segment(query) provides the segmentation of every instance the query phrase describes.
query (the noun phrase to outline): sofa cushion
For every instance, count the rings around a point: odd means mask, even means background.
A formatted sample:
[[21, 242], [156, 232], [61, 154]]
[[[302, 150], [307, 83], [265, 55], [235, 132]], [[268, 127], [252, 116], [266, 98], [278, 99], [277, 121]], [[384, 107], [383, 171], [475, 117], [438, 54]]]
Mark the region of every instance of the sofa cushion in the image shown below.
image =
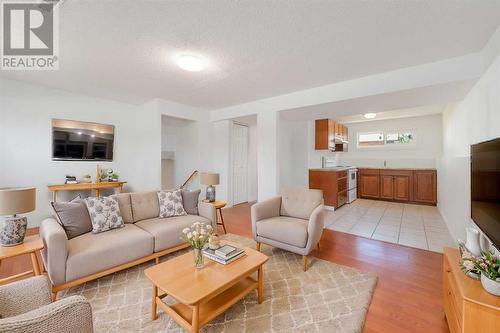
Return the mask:
[[80, 235], [92, 231], [92, 223], [84, 200], [79, 199], [68, 202], [52, 202], [51, 205], [54, 211], [57, 220], [62, 226], [69, 240]]
[[283, 243], [302, 248], [306, 247], [307, 239], [307, 231], [308, 221], [300, 219], [282, 216], [257, 221], [256, 226], [256, 231], [258, 236], [274, 240]]
[[184, 210], [181, 191], [180, 189], [170, 191], [159, 191], [157, 194], [159, 202], [159, 206], [160, 210], [159, 217], [163, 218], [186, 215], [186, 211]]
[[180, 238], [183, 229], [191, 226], [195, 222], [203, 222], [207, 224], [211, 224], [209, 220], [203, 217], [196, 215], [183, 215], [185, 216], [180, 216], [165, 218], [157, 218], [140, 221], [134, 224], [154, 236], [154, 252], [158, 252], [165, 249], [184, 243]]
[[84, 234], [69, 240], [67, 244], [68, 252], [68, 256], [66, 264], [66, 281], [70, 281], [84, 276], [105, 270], [143, 257], [152, 254], [153, 250], [153, 237], [147, 232], [132, 224], [126, 224], [123, 228], [111, 230], [107, 232], [95, 234], [91, 233]]
[[131, 198], [132, 210], [134, 222], [140, 221], [146, 219], [155, 218], [159, 216], [159, 202], [156, 190], [150, 192], [138, 192], [130, 194]]
[[182, 190], [181, 194], [182, 194], [183, 207], [187, 214], [198, 215], [198, 207], [199, 197], [201, 190], [199, 189], [194, 191]]
[[316, 190], [300, 188], [289, 188], [283, 190], [281, 194], [282, 197], [280, 215], [308, 220], [313, 210], [323, 202], [323, 195], [321, 190]]
[[134, 222], [132, 210], [131, 196], [130, 193], [121, 193], [116, 195], [116, 199], [117, 199], [122, 217], [124, 223], [132, 223]]

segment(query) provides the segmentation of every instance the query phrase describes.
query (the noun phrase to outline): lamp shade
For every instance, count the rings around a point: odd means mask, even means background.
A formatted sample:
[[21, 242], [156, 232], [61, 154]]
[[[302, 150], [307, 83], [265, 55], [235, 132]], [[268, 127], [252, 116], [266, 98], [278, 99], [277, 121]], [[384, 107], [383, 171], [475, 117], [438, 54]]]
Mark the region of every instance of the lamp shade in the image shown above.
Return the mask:
[[201, 173], [200, 176], [200, 180], [201, 184], [206, 185], [218, 185], [219, 183], [219, 174], [217, 173]]
[[35, 210], [36, 200], [36, 188], [0, 188], [0, 215], [10, 215], [26, 213]]

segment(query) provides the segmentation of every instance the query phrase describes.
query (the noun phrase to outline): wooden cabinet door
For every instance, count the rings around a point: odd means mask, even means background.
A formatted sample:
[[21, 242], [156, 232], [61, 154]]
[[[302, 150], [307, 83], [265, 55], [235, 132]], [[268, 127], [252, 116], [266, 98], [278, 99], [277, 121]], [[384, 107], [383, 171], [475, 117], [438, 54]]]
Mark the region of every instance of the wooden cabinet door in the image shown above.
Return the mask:
[[413, 183], [413, 187], [414, 191], [413, 196], [413, 200], [416, 202], [435, 204], [437, 203], [437, 187], [436, 172], [433, 170], [414, 170], [413, 175], [414, 178]]
[[342, 137], [344, 141], [348, 141], [348, 130], [346, 126], [342, 125]]
[[410, 201], [410, 176], [396, 175], [393, 179], [394, 188], [393, 192], [393, 196], [394, 200], [403, 201]]
[[369, 174], [361, 174], [360, 177], [360, 195], [361, 197], [374, 198], [380, 198], [380, 177], [379, 175]]
[[380, 198], [391, 200], [394, 199], [394, 176], [390, 175], [381, 175], [380, 178]]
[[315, 149], [318, 150], [327, 150], [328, 148], [329, 136], [329, 120], [327, 119], [320, 119], [315, 121]]

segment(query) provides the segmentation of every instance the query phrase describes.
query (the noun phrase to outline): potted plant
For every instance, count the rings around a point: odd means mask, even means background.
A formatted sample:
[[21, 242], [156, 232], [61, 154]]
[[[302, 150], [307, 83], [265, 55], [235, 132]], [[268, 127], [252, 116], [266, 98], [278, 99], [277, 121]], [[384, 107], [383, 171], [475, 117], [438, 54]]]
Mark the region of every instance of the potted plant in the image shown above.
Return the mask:
[[114, 182], [118, 182], [119, 176], [118, 174], [114, 173], [111, 175], [111, 180]]
[[481, 283], [484, 289], [488, 292], [496, 296], [500, 296], [500, 258], [494, 255], [494, 254], [491, 250], [481, 252], [481, 256], [476, 258], [474, 261], [475, 268], [480, 271], [481, 275]]
[[213, 233], [213, 229], [211, 225], [207, 225], [204, 223], [198, 222], [194, 222], [190, 228], [184, 228], [182, 232], [181, 239], [189, 243], [193, 249], [193, 255], [194, 263], [196, 268], [203, 268], [204, 264], [204, 260], [202, 251], [205, 249], [208, 244], [210, 237]]

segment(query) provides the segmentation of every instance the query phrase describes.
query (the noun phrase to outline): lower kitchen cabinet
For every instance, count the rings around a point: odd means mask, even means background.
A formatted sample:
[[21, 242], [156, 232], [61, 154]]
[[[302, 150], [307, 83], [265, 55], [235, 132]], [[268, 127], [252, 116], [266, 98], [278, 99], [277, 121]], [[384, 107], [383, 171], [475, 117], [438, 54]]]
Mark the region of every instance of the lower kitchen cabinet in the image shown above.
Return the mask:
[[436, 170], [430, 170], [384, 169], [359, 169], [359, 183], [358, 187], [359, 197], [363, 198], [378, 199], [392, 201], [431, 204], [436, 204]]
[[332, 207], [337, 208], [347, 203], [348, 199], [348, 174], [346, 170], [338, 171], [333, 171], [317, 169], [311, 169], [309, 172], [309, 189], [319, 189], [323, 191], [324, 204]]
[[413, 196], [415, 202], [427, 203], [432, 204], [436, 204], [437, 200], [437, 190], [436, 192], [437, 184], [437, 176], [435, 170], [415, 170], [413, 175], [414, 181]]
[[358, 196], [366, 198], [371, 198], [376, 199], [380, 198], [380, 170], [376, 169], [364, 169], [364, 172], [359, 172]]

